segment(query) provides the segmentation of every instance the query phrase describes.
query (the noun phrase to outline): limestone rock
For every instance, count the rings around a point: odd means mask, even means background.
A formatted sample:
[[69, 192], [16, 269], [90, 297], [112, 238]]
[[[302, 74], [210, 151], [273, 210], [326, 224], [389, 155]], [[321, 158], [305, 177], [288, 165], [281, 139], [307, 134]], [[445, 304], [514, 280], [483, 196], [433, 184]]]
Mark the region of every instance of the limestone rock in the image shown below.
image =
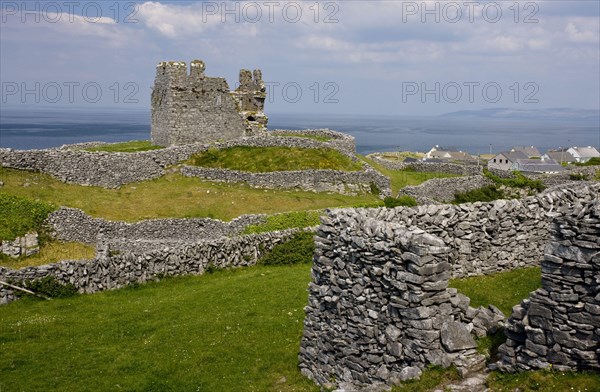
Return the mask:
[[466, 326], [462, 323], [453, 321], [444, 323], [441, 330], [441, 343], [448, 351], [453, 352], [477, 347], [477, 345]]

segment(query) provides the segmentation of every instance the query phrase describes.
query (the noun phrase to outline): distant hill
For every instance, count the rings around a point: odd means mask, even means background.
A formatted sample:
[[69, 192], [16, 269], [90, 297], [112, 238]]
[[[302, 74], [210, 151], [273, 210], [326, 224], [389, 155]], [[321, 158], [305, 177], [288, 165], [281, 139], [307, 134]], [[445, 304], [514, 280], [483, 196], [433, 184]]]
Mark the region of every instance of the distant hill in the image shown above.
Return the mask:
[[459, 111], [447, 113], [437, 116], [447, 118], [480, 118], [513, 119], [552, 120], [560, 120], [593, 121], [600, 122], [600, 110], [563, 108], [535, 109], [499, 108], [490, 108], [492, 109], [469, 110]]

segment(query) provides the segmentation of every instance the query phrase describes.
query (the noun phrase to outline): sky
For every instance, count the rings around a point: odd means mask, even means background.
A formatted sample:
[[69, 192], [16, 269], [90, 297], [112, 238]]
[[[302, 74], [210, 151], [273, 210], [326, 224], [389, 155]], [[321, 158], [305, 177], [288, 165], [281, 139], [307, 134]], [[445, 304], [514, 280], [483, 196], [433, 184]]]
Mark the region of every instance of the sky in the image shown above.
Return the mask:
[[176, 1], [123, 2], [113, 1], [1, 1], [1, 5], [0, 56], [1, 103], [5, 107], [29, 105], [40, 106], [148, 108], [157, 62], [204, 60], [207, 76], [224, 76], [233, 90], [238, 79], [239, 70], [260, 68], [268, 88], [267, 113], [382, 115], [434, 115], [457, 111], [507, 107], [519, 109], [571, 108], [600, 109], [600, 1], [503, 1]]

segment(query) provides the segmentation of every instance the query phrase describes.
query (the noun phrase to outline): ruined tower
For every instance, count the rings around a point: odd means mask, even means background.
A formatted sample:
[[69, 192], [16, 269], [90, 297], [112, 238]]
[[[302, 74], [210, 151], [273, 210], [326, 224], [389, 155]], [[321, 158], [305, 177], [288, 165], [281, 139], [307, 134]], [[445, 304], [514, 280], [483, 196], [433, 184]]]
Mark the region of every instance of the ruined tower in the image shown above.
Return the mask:
[[158, 64], [151, 102], [152, 110], [151, 137], [154, 144], [164, 146], [197, 143], [208, 143], [235, 139], [240, 137], [258, 135], [265, 132], [268, 119], [263, 112], [266, 93], [261, 71], [256, 69], [253, 74], [247, 70], [240, 70], [240, 86], [232, 92], [224, 78], [204, 76], [205, 64], [198, 59], [191, 62], [189, 76], [185, 62], [162, 62]]

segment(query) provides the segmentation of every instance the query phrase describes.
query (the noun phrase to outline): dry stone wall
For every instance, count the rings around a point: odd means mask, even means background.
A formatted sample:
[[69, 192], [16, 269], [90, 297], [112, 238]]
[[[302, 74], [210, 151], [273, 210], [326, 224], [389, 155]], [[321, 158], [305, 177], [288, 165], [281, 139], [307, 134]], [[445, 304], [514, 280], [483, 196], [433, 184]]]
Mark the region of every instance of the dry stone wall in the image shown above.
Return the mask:
[[17, 258], [21, 256], [30, 256], [39, 252], [39, 238], [37, 232], [32, 232], [24, 235], [24, 236], [15, 238], [14, 240], [8, 240], [0, 241], [0, 253], [4, 254], [13, 258]]
[[363, 171], [315, 170], [285, 171], [262, 173], [254, 173], [224, 169], [184, 166], [181, 170], [182, 174], [189, 177], [197, 177], [205, 180], [232, 183], [246, 183], [253, 187], [273, 189], [298, 189], [316, 192], [332, 192], [349, 195], [362, 194], [372, 192], [371, 184], [375, 185], [380, 191], [381, 198], [391, 195], [390, 180], [373, 169], [367, 168]]
[[482, 336], [499, 328], [504, 317], [495, 307], [474, 309], [469, 307], [469, 299], [447, 288], [449, 278], [481, 274], [537, 264], [542, 258], [550, 218], [565, 214], [569, 217], [554, 224], [555, 240], [548, 245], [543, 270], [543, 287], [515, 309], [509, 327], [509, 340], [504, 348], [504, 368], [523, 369], [546, 367], [551, 363], [573, 368], [598, 368], [600, 318], [598, 268], [600, 244], [600, 184], [589, 184], [568, 189], [554, 190], [528, 199], [453, 206], [422, 206], [414, 208], [378, 209], [342, 209], [329, 211], [318, 229], [304, 330], [299, 359], [302, 373], [321, 385], [346, 383], [357, 384], [397, 383], [420, 375], [422, 369], [429, 364], [445, 366], [455, 364], [463, 375], [472, 370], [481, 370], [484, 364], [474, 349], [473, 335]]
[[451, 202], [455, 198], [455, 194], [464, 192], [495, 184], [490, 179], [481, 175], [472, 176], [451, 178], [433, 178], [417, 186], [406, 186], [399, 191], [399, 196], [406, 195], [413, 197], [419, 204], [438, 204]]
[[375, 154], [373, 154], [368, 156], [379, 164], [389, 169], [396, 170], [404, 170], [409, 169], [418, 172], [433, 172], [446, 173], [470, 176], [480, 175], [482, 172], [482, 167], [474, 164], [459, 164], [447, 162], [426, 162], [422, 161], [405, 163], [403, 162], [392, 161], [382, 158]]
[[507, 342], [499, 348], [503, 360], [497, 364], [500, 369], [512, 371], [552, 368], [559, 371], [572, 370], [600, 370], [600, 200], [590, 203], [577, 203], [570, 213], [556, 217], [551, 227], [552, 237], [546, 248], [546, 252], [542, 264], [542, 287], [534, 292], [519, 305], [515, 306], [506, 326]]
[[91, 152], [72, 149], [63, 147], [59, 149], [27, 150], [0, 149], [0, 165], [4, 167], [25, 170], [37, 171], [49, 174], [64, 182], [89, 186], [98, 186], [106, 188], [117, 188], [126, 184], [158, 178], [165, 174], [165, 168], [187, 159], [194, 153], [201, 149], [202, 145], [188, 145], [184, 146], [177, 146], [156, 150], [133, 153]]
[[339, 132], [327, 129], [322, 129], [290, 130], [277, 129], [270, 132], [271, 135], [278, 136], [294, 135], [330, 138], [327, 142], [331, 147], [340, 150], [348, 151], [355, 154], [356, 150], [355, 139], [353, 136]]
[[[15, 270], [0, 267], [0, 281], [17, 283], [52, 276], [61, 284], [73, 284], [80, 293], [91, 293], [123, 287], [129, 284], [152, 281], [164, 276], [195, 275], [202, 274], [211, 266], [217, 268], [228, 268], [254, 265], [261, 256], [272, 249], [276, 245], [290, 238], [297, 230], [287, 230], [285, 231], [239, 236], [232, 238], [222, 237], [215, 240], [203, 241], [172, 247], [166, 247], [141, 253], [109, 251], [107, 247], [99, 246], [97, 257], [93, 260], [73, 261], [63, 261], [59, 263]], [[17, 299], [17, 292], [0, 284], [0, 305]]]
[[449, 258], [449, 249], [443, 240], [420, 229], [406, 227], [397, 223], [367, 217], [359, 211], [347, 209], [330, 213], [323, 221], [317, 232], [315, 252], [303, 336], [299, 358], [302, 373], [320, 385], [349, 383], [354, 385], [385, 383], [393, 384], [420, 376], [422, 369], [428, 364], [447, 366], [454, 364], [464, 373], [483, 369], [485, 360], [476, 350], [476, 344], [471, 334], [478, 330], [484, 335], [490, 330], [495, 330], [504, 317], [498, 309], [470, 308], [468, 298], [447, 287], [452, 268]]
[[569, 207], [579, 201], [584, 202], [599, 198], [600, 183], [580, 183], [572, 187], [551, 189], [538, 195], [518, 200], [499, 200], [488, 203], [474, 203], [458, 205], [432, 205], [413, 207], [399, 207], [392, 209], [362, 209], [361, 213], [373, 218], [417, 227], [441, 238], [450, 249], [452, 264], [452, 277], [474, 276], [539, 264], [544, 252], [545, 245], [549, 237], [548, 233], [549, 221], [546, 214]]
[[91, 217], [81, 210], [63, 207], [48, 216], [47, 223], [52, 231], [54, 237], [60, 240], [96, 244], [100, 238], [103, 243], [110, 244], [111, 249], [123, 251], [138, 251], [191, 243], [201, 240], [217, 239], [224, 236], [228, 237], [239, 235], [246, 226], [264, 222], [266, 215], [244, 215], [229, 222], [206, 218], [162, 219], [145, 220], [135, 223], [128, 223], [120, 221], [110, 221], [100, 218]]

